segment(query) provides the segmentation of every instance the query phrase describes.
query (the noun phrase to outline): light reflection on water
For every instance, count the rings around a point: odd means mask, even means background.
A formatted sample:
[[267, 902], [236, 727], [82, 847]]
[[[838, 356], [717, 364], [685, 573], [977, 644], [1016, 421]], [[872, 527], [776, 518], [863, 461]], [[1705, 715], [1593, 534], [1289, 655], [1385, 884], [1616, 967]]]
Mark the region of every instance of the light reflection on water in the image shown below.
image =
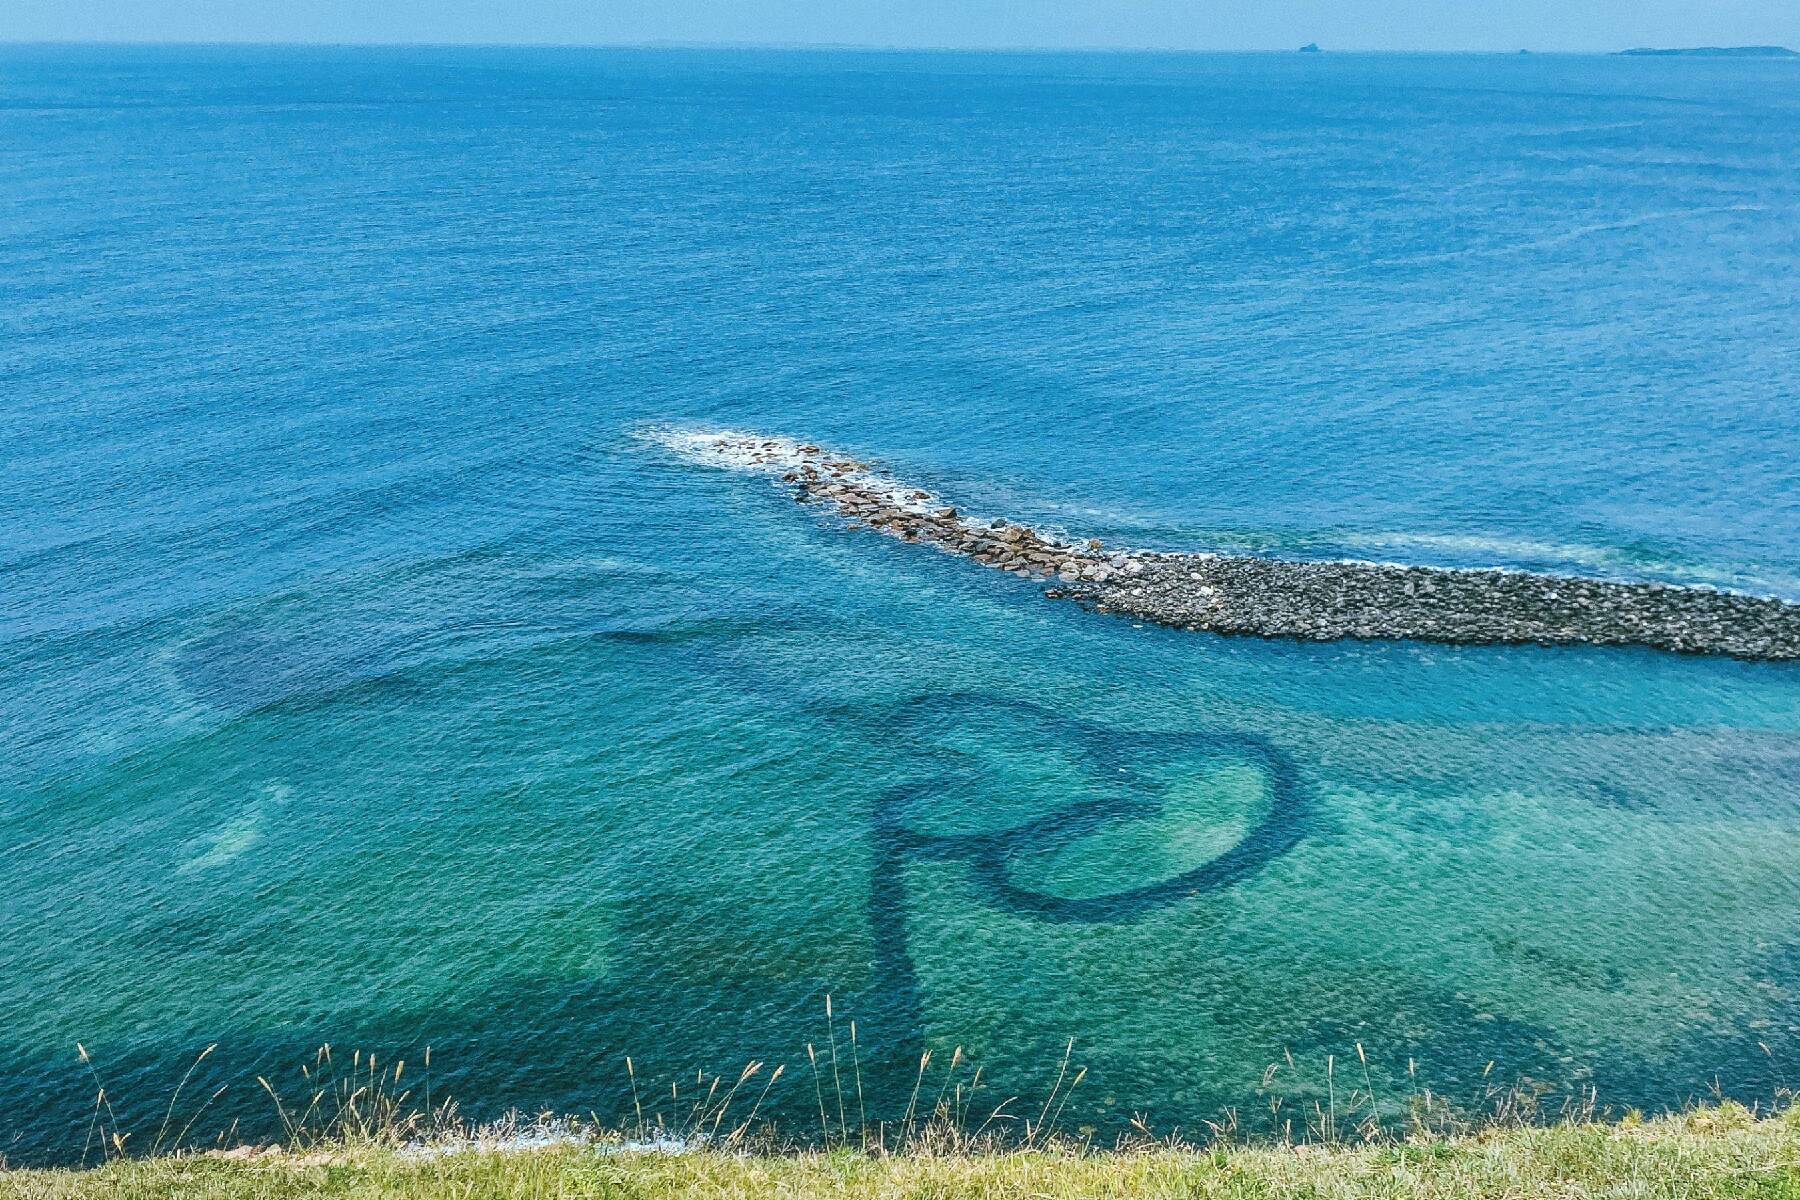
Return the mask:
[[[1747, 65], [1259, 58], [939, 59], [469, 51], [461, 73], [397, 52], [11, 50], [1, 85], [11, 203], [0, 244], [1, 403], [14, 433], [0, 503], [0, 701], [11, 754], [0, 766], [0, 915], [0, 1150], [16, 1160], [67, 1153], [93, 1097], [69, 1047], [94, 1048], [123, 1107], [156, 1115], [194, 1052], [220, 1040], [192, 1089], [287, 1071], [321, 1040], [436, 1058], [437, 1083], [475, 1109], [624, 1110], [624, 1053], [648, 1075], [800, 1059], [829, 990], [860, 1026], [876, 1103], [909, 1086], [920, 1049], [966, 1047], [999, 1090], [1039, 1091], [1070, 1036], [1091, 1072], [1069, 1121], [1192, 1123], [1253, 1101], [1264, 1067], [1293, 1052], [1302, 1095], [1325, 1057], [1365, 1045], [1377, 1087], [1473, 1094], [1484, 1070], [1655, 1106], [1706, 1090], [1765, 1097], [1800, 1059], [1800, 675], [1793, 667], [1598, 650], [1223, 641], [1095, 617], [960, 561], [824, 524], [759, 481], [682, 466], [632, 436], [646, 421], [770, 429], [876, 457], [962, 505], [1138, 544], [1391, 547], [1400, 556], [1782, 584], [1800, 575], [1790, 384], [1794, 110]], [[797, 1070], [769, 1108], [806, 1127], [811, 1083]], [[233, 1091], [220, 1113], [271, 1116]]]

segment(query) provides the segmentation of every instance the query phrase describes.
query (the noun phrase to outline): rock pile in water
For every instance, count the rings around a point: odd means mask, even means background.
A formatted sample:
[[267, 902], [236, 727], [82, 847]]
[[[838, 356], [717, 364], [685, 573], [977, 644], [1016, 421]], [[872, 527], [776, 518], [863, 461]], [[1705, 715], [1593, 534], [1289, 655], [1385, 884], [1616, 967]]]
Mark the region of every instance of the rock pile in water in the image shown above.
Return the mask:
[[702, 461], [777, 474], [801, 500], [829, 505], [854, 528], [870, 528], [909, 542], [926, 544], [1050, 585], [1045, 594], [1149, 622], [1216, 633], [1306, 639], [1410, 639], [1463, 644], [1500, 643], [1639, 645], [1680, 652], [1722, 654], [1751, 659], [1800, 659], [1800, 603], [1695, 588], [1488, 569], [1458, 569], [1351, 562], [1303, 562], [1237, 555], [1144, 552], [1106, 548], [1098, 540], [1072, 541], [1004, 520], [975, 521], [926, 491], [903, 485], [861, 461], [829, 454], [816, 445], [744, 434], [669, 434], [667, 444]]
[[1800, 604], [1701, 589], [1490, 569], [1468, 570], [1346, 562], [1295, 562], [1251, 557], [1192, 555], [1146, 556], [1143, 571], [1124, 586], [1077, 583], [1050, 593], [1158, 623], [1221, 633], [1322, 640], [1349, 638], [1399, 638], [1462, 644], [1507, 643], [1638, 645], [1679, 652], [1724, 654], [1749, 659], [1800, 659]]

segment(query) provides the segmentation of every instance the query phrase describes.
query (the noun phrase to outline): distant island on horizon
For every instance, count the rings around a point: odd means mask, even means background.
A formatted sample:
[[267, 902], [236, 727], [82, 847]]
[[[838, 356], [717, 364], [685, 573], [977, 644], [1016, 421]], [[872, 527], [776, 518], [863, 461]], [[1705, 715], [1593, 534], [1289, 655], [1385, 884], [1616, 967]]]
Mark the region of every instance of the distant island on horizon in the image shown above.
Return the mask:
[[1675, 48], [1634, 48], [1614, 52], [1620, 56], [1702, 57], [1800, 58], [1800, 52], [1786, 47], [1769, 45], [1765, 46]]

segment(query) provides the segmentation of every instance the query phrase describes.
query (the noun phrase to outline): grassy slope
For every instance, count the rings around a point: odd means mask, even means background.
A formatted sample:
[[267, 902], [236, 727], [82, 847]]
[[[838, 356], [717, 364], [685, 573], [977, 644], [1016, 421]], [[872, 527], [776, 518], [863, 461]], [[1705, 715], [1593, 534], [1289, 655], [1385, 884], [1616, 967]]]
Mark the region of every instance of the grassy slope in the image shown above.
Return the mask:
[[89, 1171], [19, 1171], [0, 1174], [0, 1199], [83, 1200], [92, 1197], [180, 1197], [185, 1200], [327, 1196], [416, 1200], [483, 1197], [808, 1198], [1009, 1198], [1045, 1200], [1105, 1197], [1503, 1197], [1529, 1200], [1582, 1197], [1800, 1199], [1800, 1118], [1754, 1121], [1708, 1110], [1635, 1127], [1591, 1125], [1499, 1130], [1471, 1138], [1388, 1146], [1155, 1150], [1119, 1154], [1045, 1152], [872, 1158], [846, 1152], [781, 1156], [606, 1154], [575, 1148], [503, 1153], [457, 1152], [435, 1157], [402, 1157], [385, 1148], [343, 1149], [307, 1160], [271, 1154], [248, 1162], [189, 1156], [115, 1163]]

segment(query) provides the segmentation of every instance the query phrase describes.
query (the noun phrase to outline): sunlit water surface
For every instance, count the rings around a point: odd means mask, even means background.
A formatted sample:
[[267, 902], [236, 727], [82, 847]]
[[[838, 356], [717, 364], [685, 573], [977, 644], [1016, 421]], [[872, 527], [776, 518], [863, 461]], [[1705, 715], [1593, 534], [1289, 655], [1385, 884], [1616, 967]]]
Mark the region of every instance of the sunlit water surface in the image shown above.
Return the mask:
[[854, 1017], [873, 1114], [893, 1116], [924, 1048], [985, 1065], [983, 1097], [1044, 1094], [1067, 1043], [1088, 1071], [1063, 1125], [1190, 1127], [1233, 1106], [1252, 1124], [1269, 1064], [1293, 1113], [1363, 1046], [1377, 1094], [1477, 1095], [1484, 1075], [1618, 1104], [1672, 1105], [1712, 1088], [1754, 1099], [1800, 1077], [1800, 668], [1616, 650], [1267, 643], [1149, 629], [1046, 602], [1025, 582], [819, 519], [755, 478], [686, 464], [644, 435], [659, 428], [749, 427], [867, 454], [967, 507], [1129, 544], [1550, 568], [1800, 595], [1800, 72], [1785, 63], [1491, 57], [1105, 56], [6, 48], [0, 51], [0, 948], [0, 1151], [15, 1161], [78, 1156], [94, 1095], [74, 1042], [87, 1045], [126, 1121], [154, 1126], [187, 1062], [216, 1040], [182, 1105], [231, 1084], [201, 1127], [271, 1128], [256, 1073], [300, 1092], [299, 1062], [322, 1041], [405, 1058], [468, 1108], [628, 1112], [627, 1053], [648, 1090], [755, 1057], [790, 1065], [766, 1106], [802, 1133], [817, 1116], [804, 1047]]

